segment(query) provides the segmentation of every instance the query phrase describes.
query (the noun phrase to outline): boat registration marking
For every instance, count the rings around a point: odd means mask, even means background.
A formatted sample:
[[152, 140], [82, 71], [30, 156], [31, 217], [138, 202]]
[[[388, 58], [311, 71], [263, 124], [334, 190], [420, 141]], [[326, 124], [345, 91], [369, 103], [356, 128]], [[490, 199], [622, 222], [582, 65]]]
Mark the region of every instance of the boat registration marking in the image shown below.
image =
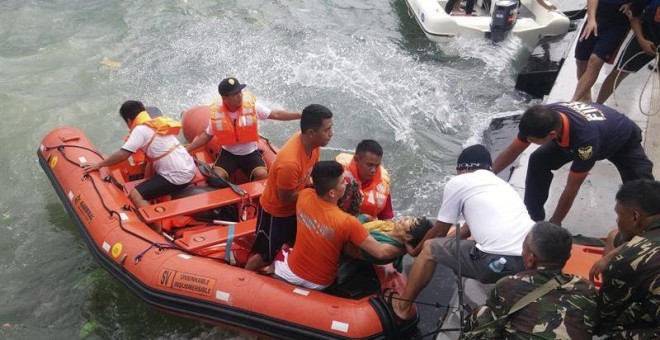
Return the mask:
[[119, 214], [122, 221], [127, 221], [129, 219], [127, 214], [122, 212], [122, 213]]
[[346, 333], [348, 332], [349, 323], [346, 323], [333, 320], [332, 323], [331, 329], [334, 330], [340, 331]]
[[298, 288], [295, 288], [293, 291], [294, 293], [305, 296], [308, 296], [310, 292], [307, 290], [302, 289]]
[[212, 290], [215, 286], [215, 279], [188, 273], [181, 272], [174, 270], [165, 268], [161, 268], [157, 280], [158, 285], [171, 288], [177, 290], [188, 292], [201, 295], [212, 296]]
[[216, 294], [216, 299], [227, 302], [229, 301], [230, 295], [228, 292], [218, 291], [217, 289]]
[[110, 245], [106, 242], [104, 241], [102, 245], [102, 248], [107, 252], [109, 252], [110, 248]]
[[190, 260], [188, 259], [192, 258], [192, 256], [187, 254], [180, 254], [177, 256], [186, 260]]
[[80, 156], [78, 159], [81, 165], [82, 164], [86, 164], [87, 162], [86, 158], [84, 156]]
[[73, 195], [72, 191], [69, 191], [67, 195], [70, 200], [72, 201], [74, 197], [74, 193]]

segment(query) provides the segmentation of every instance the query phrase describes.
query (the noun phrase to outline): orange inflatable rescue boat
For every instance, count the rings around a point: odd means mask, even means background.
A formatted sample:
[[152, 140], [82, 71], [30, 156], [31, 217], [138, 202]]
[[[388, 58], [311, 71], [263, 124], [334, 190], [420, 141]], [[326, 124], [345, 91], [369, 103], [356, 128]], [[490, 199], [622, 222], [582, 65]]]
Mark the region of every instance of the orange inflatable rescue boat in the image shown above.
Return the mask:
[[[386, 289], [402, 293], [406, 279], [390, 265], [372, 265], [362, 261], [348, 260], [342, 263], [336, 282], [324, 291], [316, 291], [294, 286], [274, 276], [256, 273], [242, 269], [254, 238], [257, 206], [266, 182], [245, 182], [245, 176], [238, 175], [228, 184], [210, 186], [204, 173], [208, 173], [220, 146], [212, 141], [192, 154], [199, 160], [200, 170], [190, 186], [175, 197], [162, 197], [148, 206], [138, 209], [129, 200], [128, 193], [145, 178], [145, 163], [135, 159], [85, 175], [81, 165], [98, 161], [102, 157], [82, 131], [67, 126], [50, 131], [43, 140], [38, 151], [39, 161], [70, 216], [79, 228], [87, 247], [101, 265], [147, 303], [174, 313], [280, 338], [364, 338], [368, 339], [395, 338], [416, 328], [419, 316], [403, 323], [398, 321], [381, 297]], [[182, 120], [184, 136], [190, 141], [206, 127], [210, 110], [203, 106], [185, 112]], [[278, 149], [262, 137], [258, 144], [268, 165], [273, 161]], [[149, 223], [161, 224], [164, 232], [160, 235], [149, 227]]]

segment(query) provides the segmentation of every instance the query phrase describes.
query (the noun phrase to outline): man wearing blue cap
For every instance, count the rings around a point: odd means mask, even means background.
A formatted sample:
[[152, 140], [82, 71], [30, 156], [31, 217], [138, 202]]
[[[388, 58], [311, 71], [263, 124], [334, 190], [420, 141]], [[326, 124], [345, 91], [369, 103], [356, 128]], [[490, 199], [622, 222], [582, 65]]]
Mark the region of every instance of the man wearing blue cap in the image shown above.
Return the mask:
[[269, 119], [284, 121], [300, 119], [302, 113], [282, 110], [272, 110], [260, 104], [250, 92], [242, 92], [246, 85], [240, 83], [236, 78], [230, 77], [222, 80], [218, 87], [220, 98], [211, 105], [211, 113], [210, 122], [205, 131], [198, 135], [186, 149], [190, 152], [206, 144], [214, 137], [222, 147], [215, 164], [214, 171], [220, 176], [226, 179], [239, 167], [248, 177], [250, 181], [266, 178], [268, 173], [265, 162], [257, 148], [257, 142], [259, 138], [258, 121]]

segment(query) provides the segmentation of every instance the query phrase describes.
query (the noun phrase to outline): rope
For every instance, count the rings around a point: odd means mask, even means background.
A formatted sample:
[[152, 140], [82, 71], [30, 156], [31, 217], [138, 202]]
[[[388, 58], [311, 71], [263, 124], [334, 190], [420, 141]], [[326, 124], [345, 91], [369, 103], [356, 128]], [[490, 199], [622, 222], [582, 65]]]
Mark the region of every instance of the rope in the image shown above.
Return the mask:
[[[642, 98], [651, 79], [655, 74], [657, 78], [658, 76], [658, 81], [660, 81], [660, 73], [658, 69], [658, 62], [660, 62], [660, 57], [658, 54], [660, 51], [660, 44], [656, 49], [656, 53], [654, 59], [655, 64], [651, 73], [647, 79], [641, 92], [638, 99], [638, 108], [642, 114], [648, 117], [656, 115], [660, 110], [660, 104], [656, 108], [654, 112], [646, 112], [642, 107]], [[613, 98], [616, 106], [618, 106], [618, 102], [616, 96], [618, 88], [620, 75], [624, 72], [625, 66], [631, 61], [638, 56], [646, 53], [642, 51], [629, 58], [619, 69], [620, 70], [616, 77], [615, 76], [614, 85]], [[655, 86], [654, 85], [650, 86], [652, 91], [649, 105], [649, 109], [652, 109], [653, 105], [653, 99]]]

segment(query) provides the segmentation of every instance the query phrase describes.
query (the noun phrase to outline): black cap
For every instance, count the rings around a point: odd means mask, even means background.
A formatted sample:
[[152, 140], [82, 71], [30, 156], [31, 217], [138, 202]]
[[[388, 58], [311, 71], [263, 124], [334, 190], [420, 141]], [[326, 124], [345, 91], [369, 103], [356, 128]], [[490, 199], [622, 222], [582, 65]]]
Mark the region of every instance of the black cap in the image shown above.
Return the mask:
[[226, 96], [231, 95], [238, 93], [248, 85], [240, 83], [236, 78], [230, 77], [231, 78], [226, 78], [221, 81], [218, 87], [219, 94], [222, 96]]
[[492, 165], [492, 161], [490, 153], [486, 148], [486, 147], [480, 144], [476, 144], [466, 148], [462, 151], [458, 158], [457, 163], [456, 169], [459, 170], [485, 169], [490, 170]]

